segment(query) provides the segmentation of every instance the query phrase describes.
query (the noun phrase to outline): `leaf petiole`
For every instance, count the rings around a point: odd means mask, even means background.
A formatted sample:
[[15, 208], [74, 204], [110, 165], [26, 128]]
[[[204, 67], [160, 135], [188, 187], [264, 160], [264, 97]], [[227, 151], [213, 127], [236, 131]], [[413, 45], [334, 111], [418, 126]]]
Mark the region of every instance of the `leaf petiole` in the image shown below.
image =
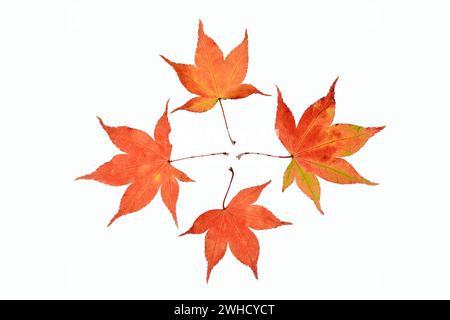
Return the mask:
[[284, 156], [268, 154], [267, 153], [251, 152], [245, 152], [236, 156], [236, 158], [240, 160], [242, 156], [247, 155], [258, 155], [270, 157], [277, 158], [293, 158], [293, 155]]
[[228, 188], [227, 189], [226, 193], [223, 200], [223, 210], [225, 210], [226, 209], [225, 204], [226, 199], [228, 195], [230, 188], [234, 178], [234, 171], [232, 167], [230, 167], [229, 170], [231, 173], [232, 174], [231, 177]]
[[222, 100], [220, 97], [218, 100], [220, 105], [223, 117], [225, 124], [229, 139], [233, 146], [236, 142], [231, 136], [228, 125], [227, 120], [224, 109], [222, 104]]
[[173, 159], [169, 160], [169, 163], [185, 160], [197, 158], [213, 156], [219, 155], [223, 155], [227, 156], [230, 154], [227, 152], [219, 152], [217, 153], [213, 153], [201, 155], [198, 155], [186, 157], [175, 159]]

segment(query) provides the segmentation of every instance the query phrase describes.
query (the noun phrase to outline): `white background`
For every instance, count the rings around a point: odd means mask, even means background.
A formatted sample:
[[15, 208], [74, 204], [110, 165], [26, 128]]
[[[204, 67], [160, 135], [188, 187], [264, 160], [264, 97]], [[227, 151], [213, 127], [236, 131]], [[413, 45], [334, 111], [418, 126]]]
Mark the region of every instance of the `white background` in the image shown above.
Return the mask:
[[[448, 147], [450, 26], [448, 1], [207, 1], [2, 1], [0, 5], [0, 119], [1, 153], [0, 266], [0, 298], [429, 298], [450, 298], [450, 213], [448, 207], [449, 156]], [[178, 62], [193, 63], [199, 17], [204, 21], [205, 29], [226, 53], [242, 40], [245, 28], [249, 30], [250, 62], [246, 81], [273, 95], [278, 83], [297, 119], [310, 104], [325, 94], [336, 76], [341, 76], [336, 89], [337, 108], [336, 121], [368, 126], [388, 125], [386, 129], [373, 138], [360, 152], [348, 159], [365, 178], [381, 183], [375, 187], [361, 185], [341, 186], [322, 181], [322, 205], [327, 215], [321, 217], [310, 200], [294, 186], [281, 194], [282, 174], [289, 160], [255, 157], [232, 159], [242, 150], [286, 154], [273, 129], [276, 107], [275, 97], [252, 96], [241, 100], [224, 102], [232, 133], [239, 142], [233, 148], [227, 139], [219, 107], [204, 114], [181, 112], [171, 115], [173, 158], [215, 151], [229, 151], [232, 156], [178, 162], [177, 166], [198, 182], [182, 184], [178, 207], [180, 230], [176, 229], [159, 195], [143, 210], [118, 220], [110, 229], [105, 226], [116, 211], [125, 187], [111, 187], [91, 181], [73, 181], [75, 177], [90, 172], [118, 152], [101, 129], [95, 117], [102, 116], [107, 124], [132, 126], [151, 133], [168, 97], [174, 109], [191, 97], [179, 82], [173, 70], [157, 55], [161, 53]], [[258, 201], [271, 209], [279, 217], [295, 225], [257, 233], [261, 246], [259, 281], [229, 253], [215, 269], [208, 286], [205, 281], [204, 236], [179, 237], [203, 211], [219, 207], [229, 180], [228, 166], [233, 165], [237, 175], [230, 193], [273, 179]]]

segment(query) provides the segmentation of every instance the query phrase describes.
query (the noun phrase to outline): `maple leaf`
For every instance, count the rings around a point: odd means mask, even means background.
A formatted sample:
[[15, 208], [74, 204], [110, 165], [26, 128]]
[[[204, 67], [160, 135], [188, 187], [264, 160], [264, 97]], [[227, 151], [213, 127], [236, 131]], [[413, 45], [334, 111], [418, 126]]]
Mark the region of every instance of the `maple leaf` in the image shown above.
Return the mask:
[[154, 139], [146, 133], [140, 130], [124, 126], [116, 127], [111, 127], [104, 124], [101, 118], [98, 118], [101, 126], [106, 132], [111, 140], [124, 154], [117, 155], [91, 173], [76, 179], [95, 180], [113, 186], [129, 185], [122, 198], [119, 209], [108, 225], [112, 224], [118, 217], [138, 211], [143, 208], [152, 201], [160, 188], [162, 200], [170, 211], [177, 227], [176, 203], [178, 198], [179, 190], [178, 181], [189, 182], [193, 181], [186, 174], [172, 166], [170, 159], [172, 148], [169, 138], [171, 129], [167, 114], [168, 101], [165, 111], [155, 126]]
[[320, 203], [320, 186], [317, 176], [328, 181], [340, 184], [347, 184], [360, 183], [370, 185], [377, 185], [364, 178], [354, 169], [352, 165], [342, 158], [353, 154], [362, 148], [369, 139], [385, 127], [371, 127], [367, 128], [350, 124], [332, 124], [335, 112], [335, 87], [337, 78], [332, 85], [327, 95], [310, 106], [304, 113], [296, 126], [293, 114], [283, 100], [281, 92], [278, 88], [278, 102], [275, 127], [278, 137], [291, 156], [292, 160], [285, 171], [283, 181], [283, 191], [295, 181], [297, 185], [307, 196], [313, 200], [318, 210], [323, 214]]
[[247, 72], [248, 64], [248, 36], [246, 30], [244, 40], [236, 47], [224, 58], [223, 53], [214, 40], [205, 34], [202, 21], [200, 19], [199, 23], [197, 48], [195, 55], [195, 65], [182, 64], [173, 62], [161, 55], [164, 60], [175, 69], [179, 79], [186, 89], [198, 97], [193, 98], [180, 107], [174, 110], [185, 110], [193, 112], [204, 112], [213, 108], [219, 99], [237, 99], [244, 98], [252, 94], [264, 94], [250, 84], [242, 84]]
[[250, 267], [257, 279], [258, 277], [257, 265], [260, 249], [258, 239], [251, 229], [258, 230], [262, 230], [274, 228], [284, 225], [290, 225], [291, 223], [282, 221], [275, 217], [272, 212], [262, 206], [253, 204], [256, 202], [264, 188], [271, 182], [241, 190], [230, 202], [226, 207], [225, 200], [231, 185], [234, 175], [232, 168], [230, 168], [232, 175], [231, 181], [224, 199], [222, 209], [209, 210], [198, 217], [189, 230], [181, 235], [192, 234], [202, 234], [206, 232], [205, 241], [205, 255], [208, 263], [207, 272], [207, 282], [209, 281], [210, 275], [212, 270], [224, 256], [228, 246], [235, 257], [242, 263]]
[[185, 110], [192, 112], [205, 112], [213, 108], [219, 100], [220, 105], [230, 141], [234, 144], [235, 142], [231, 137], [222, 103], [222, 99], [239, 99], [244, 98], [252, 94], [257, 94], [266, 95], [252, 85], [242, 83], [245, 79], [248, 67], [248, 35], [246, 30], [244, 40], [236, 47], [224, 58], [224, 54], [214, 40], [205, 34], [202, 21], [200, 19], [199, 23], [197, 48], [195, 54], [195, 65], [176, 63], [161, 55], [161, 56], [176, 72], [180, 81], [187, 90], [197, 96], [191, 99], [181, 106], [172, 111]]

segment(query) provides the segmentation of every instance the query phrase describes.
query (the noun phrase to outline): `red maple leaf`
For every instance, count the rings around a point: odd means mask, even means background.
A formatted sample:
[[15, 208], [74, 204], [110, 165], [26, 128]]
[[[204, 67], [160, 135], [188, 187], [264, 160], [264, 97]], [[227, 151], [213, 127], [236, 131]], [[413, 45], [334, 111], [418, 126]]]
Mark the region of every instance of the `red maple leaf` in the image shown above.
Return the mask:
[[278, 102], [275, 128], [280, 140], [290, 154], [291, 161], [284, 173], [283, 186], [283, 191], [295, 181], [298, 187], [309, 197], [313, 200], [319, 211], [323, 213], [320, 204], [320, 186], [317, 176], [328, 181], [340, 184], [347, 184], [360, 183], [370, 185], [376, 184], [364, 178], [343, 158], [351, 155], [360, 150], [371, 137], [383, 129], [385, 127], [371, 127], [367, 128], [350, 124], [332, 124], [335, 112], [335, 91], [336, 79], [326, 96], [320, 99], [309, 107], [302, 116], [296, 126], [294, 116], [283, 100], [281, 92], [278, 88]]
[[112, 224], [116, 219], [124, 215], [135, 212], [143, 208], [152, 201], [160, 188], [163, 201], [171, 213], [176, 225], [177, 225], [176, 205], [179, 192], [178, 181], [189, 182], [193, 181], [184, 173], [174, 167], [170, 159], [172, 147], [168, 137], [171, 130], [167, 115], [167, 102], [165, 111], [157, 123], [154, 132], [154, 139], [146, 133], [140, 130], [124, 126], [116, 127], [111, 127], [104, 124], [102, 119], [98, 118], [101, 126], [106, 132], [113, 143], [124, 153], [117, 155], [90, 174], [82, 176], [76, 179], [95, 180], [113, 186], [129, 185], [122, 198], [119, 209], [108, 225]]
[[264, 94], [250, 84], [242, 84], [247, 72], [248, 64], [248, 36], [246, 31], [244, 40], [224, 58], [223, 53], [214, 40], [205, 34], [202, 21], [199, 21], [198, 40], [195, 56], [195, 65], [183, 64], [173, 62], [163, 56], [161, 56], [166, 62], [174, 68], [181, 82], [186, 89], [197, 96], [175, 110], [185, 110], [193, 112], [204, 112], [214, 107], [219, 99], [240, 99], [256, 93]]
[[239, 99], [244, 98], [252, 94], [259, 94], [266, 95], [252, 85], [242, 83], [246, 77], [248, 66], [248, 35], [246, 30], [244, 40], [225, 57], [223, 53], [215, 41], [205, 34], [202, 21], [199, 21], [198, 40], [195, 56], [195, 65], [177, 63], [173, 62], [162, 55], [161, 56], [176, 72], [180, 81], [187, 90], [197, 96], [191, 99], [181, 106], [173, 111], [181, 110], [185, 110], [193, 112], [205, 112], [213, 108], [216, 104], [219, 101], [230, 141], [234, 144], [235, 142], [231, 137], [222, 103], [222, 99]]
[[[229, 186], [223, 202], [223, 208], [219, 209], [209, 210], [198, 217], [191, 228], [181, 236], [188, 234], [201, 234], [207, 232], [205, 239], [205, 255], [208, 263], [207, 272], [207, 282], [209, 280], [212, 269], [218, 264], [225, 254], [228, 246], [235, 257], [242, 263], [250, 267], [257, 279], [258, 277], [257, 265], [260, 249], [258, 239], [251, 229], [260, 230], [275, 228], [284, 225], [290, 225], [291, 223], [282, 221], [275, 217], [272, 212], [262, 206], [253, 204], [256, 202], [264, 188], [271, 182], [241, 190], [230, 202], [226, 207], [225, 200], [231, 186]], [[233, 174], [230, 185], [234, 175], [234, 171], [230, 168]]]

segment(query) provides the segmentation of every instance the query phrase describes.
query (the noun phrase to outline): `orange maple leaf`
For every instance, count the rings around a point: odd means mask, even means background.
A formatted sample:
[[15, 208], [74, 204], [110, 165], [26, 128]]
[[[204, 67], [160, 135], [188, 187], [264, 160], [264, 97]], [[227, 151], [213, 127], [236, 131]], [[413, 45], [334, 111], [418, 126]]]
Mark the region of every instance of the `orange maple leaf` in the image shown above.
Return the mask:
[[[198, 217], [190, 229], [181, 235], [192, 234], [201, 234], [207, 232], [205, 239], [205, 255], [208, 263], [207, 272], [207, 282], [209, 281], [210, 275], [212, 270], [224, 256], [229, 245], [231, 251], [236, 258], [242, 263], [250, 267], [257, 279], [258, 277], [257, 265], [260, 249], [258, 240], [256, 236], [250, 229], [261, 230], [275, 228], [284, 225], [289, 225], [292, 223], [280, 221], [273, 213], [263, 206], [253, 204], [259, 197], [264, 188], [270, 183], [270, 181], [261, 185], [241, 190], [230, 202], [227, 207], [224, 200], [222, 209], [209, 210]], [[231, 181], [235, 173], [230, 169], [233, 174]], [[225, 198], [230, 188], [229, 186]]]
[[318, 210], [323, 214], [320, 203], [320, 185], [316, 175], [328, 181], [340, 184], [347, 184], [360, 183], [370, 185], [377, 185], [362, 177], [343, 157], [349, 156], [360, 150], [371, 137], [383, 129], [385, 127], [371, 127], [367, 128], [350, 124], [337, 124], [331, 125], [335, 114], [335, 101], [334, 97], [337, 78], [332, 85], [327, 95], [310, 106], [303, 115], [296, 126], [294, 116], [283, 100], [281, 92], [278, 88], [278, 102], [275, 127], [278, 137], [290, 154], [291, 161], [284, 173], [283, 186], [283, 191], [292, 184], [295, 179], [297, 185], [307, 196], [313, 200]]
[[168, 102], [165, 111], [155, 126], [154, 139], [146, 133], [140, 130], [124, 126], [116, 127], [111, 127], [104, 124], [102, 119], [98, 118], [101, 125], [111, 140], [124, 154], [117, 155], [90, 174], [82, 176], [76, 179], [95, 180], [113, 186], [129, 185], [122, 198], [119, 209], [108, 225], [112, 224], [116, 219], [124, 215], [138, 211], [151, 202], [160, 188], [163, 201], [171, 213], [177, 227], [176, 205], [179, 192], [179, 187], [177, 179], [184, 182], [194, 181], [184, 173], [172, 166], [170, 159], [172, 148], [169, 138], [171, 129], [167, 114]]
[[236, 47], [224, 58], [223, 53], [214, 40], [205, 34], [202, 21], [200, 19], [199, 23], [197, 48], [195, 55], [195, 65], [183, 64], [173, 62], [161, 55], [164, 60], [174, 68], [181, 82], [186, 89], [197, 96], [191, 99], [180, 107], [174, 110], [185, 110], [193, 112], [204, 112], [209, 110], [214, 107], [217, 102], [222, 99], [237, 99], [244, 98], [252, 94], [264, 94], [250, 84], [242, 84], [247, 72], [248, 64], [248, 36], [246, 30], [244, 40]]

